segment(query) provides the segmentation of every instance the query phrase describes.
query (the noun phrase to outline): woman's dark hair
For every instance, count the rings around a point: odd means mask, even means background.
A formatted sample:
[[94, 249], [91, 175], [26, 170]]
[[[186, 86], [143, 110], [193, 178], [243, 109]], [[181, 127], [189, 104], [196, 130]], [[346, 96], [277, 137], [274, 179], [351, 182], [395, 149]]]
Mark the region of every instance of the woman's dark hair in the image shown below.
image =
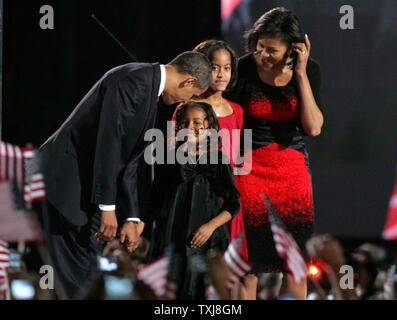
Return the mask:
[[175, 67], [180, 74], [189, 75], [198, 79], [194, 86], [200, 89], [203, 89], [211, 85], [212, 79], [212, 66], [210, 62], [207, 57], [203, 54], [198, 52], [188, 51], [179, 55], [168, 64]]
[[216, 51], [224, 49], [224, 50], [228, 51], [231, 57], [231, 78], [229, 83], [225, 91], [226, 92], [232, 90], [237, 80], [238, 76], [238, 61], [237, 56], [234, 50], [230, 46], [227, 42], [220, 40], [208, 40], [203, 42], [202, 42], [195, 47], [193, 51], [202, 53], [207, 56], [210, 62], [212, 62], [213, 56]]
[[[175, 135], [181, 130], [185, 128], [184, 124], [186, 116], [188, 110], [194, 108], [200, 108], [205, 112], [206, 116], [205, 120], [207, 120], [208, 124], [208, 129], [213, 129], [219, 132], [219, 123], [216, 115], [211, 105], [207, 103], [203, 102], [187, 102], [180, 106], [177, 110], [175, 117]], [[221, 138], [219, 135], [218, 139], [217, 148], [219, 150], [221, 146]], [[208, 151], [210, 151], [211, 144], [208, 136], [207, 141]], [[177, 149], [185, 141], [179, 141], [176, 144]]]
[[245, 34], [246, 44], [246, 50], [249, 52], [256, 51], [256, 47], [259, 37], [265, 35], [274, 38], [280, 39], [285, 44], [287, 48], [291, 47], [292, 43], [301, 42], [305, 42], [305, 39], [303, 31], [299, 18], [293, 12], [282, 7], [277, 7], [265, 13], [256, 21], [251, 29]]

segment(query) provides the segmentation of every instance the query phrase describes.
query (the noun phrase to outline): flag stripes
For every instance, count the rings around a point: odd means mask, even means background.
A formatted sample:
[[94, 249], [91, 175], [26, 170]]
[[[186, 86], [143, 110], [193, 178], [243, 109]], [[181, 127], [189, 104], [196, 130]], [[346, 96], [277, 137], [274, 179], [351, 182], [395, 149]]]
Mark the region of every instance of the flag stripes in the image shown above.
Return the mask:
[[42, 200], [45, 198], [45, 193], [44, 178], [42, 174], [36, 172], [37, 160], [33, 148], [21, 148], [4, 142], [0, 142], [0, 181], [15, 181], [17, 185], [23, 194], [25, 202], [29, 203]]
[[30, 149], [23, 150], [16, 146], [2, 142], [0, 142], [0, 181], [16, 180], [15, 181], [21, 189], [24, 184], [24, 168], [25, 152], [29, 153]]
[[168, 273], [169, 265], [169, 260], [168, 256], [164, 255], [156, 260], [148, 264], [140, 270], [137, 274], [137, 278], [141, 280], [151, 287], [157, 296], [163, 299], [171, 300], [175, 299], [176, 295], [177, 288], [175, 283], [168, 281], [167, 277]]
[[230, 289], [236, 284], [237, 284], [242, 277], [252, 268], [252, 264], [248, 261], [240, 254], [241, 250], [239, 250], [241, 245], [241, 233], [239, 236], [232, 240], [224, 254], [224, 259], [229, 268], [229, 275], [227, 283], [227, 288]]
[[163, 295], [162, 296], [163, 299], [168, 300], [175, 300], [177, 293], [177, 287], [175, 283], [168, 281], [167, 282], [165, 287], [165, 291]]
[[6, 269], [1, 267], [0, 268], [0, 294], [3, 294], [6, 290], [7, 292], [8, 287], [7, 276]]
[[12, 186], [10, 182], [0, 182], [0, 238], [10, 242], [27, 241], [42, 241], [42, 235], [41, 228], [39, 223], [34, 215], [19, 208], [17, 208], [16, 201], [16, 197], [14, 194], [15, 190]]
[[42, 174], [38, 173], [39, 174], [34, 174], [31, 176], [30, 183], [24, 187], [24, 200], [29, 203], [30, 202], [34, 202], [42, 200], [45, 198], [45, 191], [44, 178]]
[[307, 266], [302, 255], [300, 250], [294, 239], [285, 226], [281, 220], [276, 214], [273, 209], [272, 205], [269, 199], [265, 197], [266, 206], [268, 211], [270, 223], [276, 250], [279, 256], [284, 259], [287, 269], [291, 272], [293, 279], [295, 283], [299, 283], [306, 278], [307, 270]]
[[288, 268], [291, 272], [294, 278], [297, 283], [306, 278], [307, 268], [306, 264], [300, 252], [300, 251], [291, 235], [287, 233], [281, 228], [273, 224], [271, 227], [276, 248], [277, 251], [280, 256], [285, 259]]
[[10, 256], [8, 244], [7, 242], [0, 240], [0, 267], [7, 267], [9, 266]]
[[8, 288], [7, 276], [7, 272], [6, 269], [9, 265], [10, 257], [8, 243], [4, 241], [0, 240], [0, 294], [4, 293]]

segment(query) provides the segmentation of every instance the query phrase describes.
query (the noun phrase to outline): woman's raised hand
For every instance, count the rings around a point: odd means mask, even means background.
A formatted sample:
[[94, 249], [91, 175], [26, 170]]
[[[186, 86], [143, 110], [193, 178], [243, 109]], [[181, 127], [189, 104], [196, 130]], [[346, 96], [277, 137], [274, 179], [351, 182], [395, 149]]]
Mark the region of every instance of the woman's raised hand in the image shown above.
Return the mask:
[[298, 75], [302, 73], [302, 75], [306, 73], [306, 68], [309, 57], [310, 56], [311, 44], [307, 35], [305, 35], [305, 43], [294, 43], [292, 47], [293, 52], [297, 52], [297, 58], [296, 65], [294, 69], [294, 70]]

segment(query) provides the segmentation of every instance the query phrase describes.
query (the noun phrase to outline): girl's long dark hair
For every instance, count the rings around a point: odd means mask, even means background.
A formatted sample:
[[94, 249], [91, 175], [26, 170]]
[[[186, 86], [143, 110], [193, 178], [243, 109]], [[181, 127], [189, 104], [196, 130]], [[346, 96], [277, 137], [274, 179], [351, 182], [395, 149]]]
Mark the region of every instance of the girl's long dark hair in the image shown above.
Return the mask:
[[203, 53], [209, 60], [211, 62], [213, 58], [213, 54], [217, 51], [223, 49], [229, 52], [231, 59], [231, 78], [229, 83], [224, 93], [231, 91], [234, 87], [237, 81], [238, 75], [238, 60], [237, 56], [235, 52], [228, 43], [222, 40], [207, 40], [202, 42], [195, 47], [192, 51]]

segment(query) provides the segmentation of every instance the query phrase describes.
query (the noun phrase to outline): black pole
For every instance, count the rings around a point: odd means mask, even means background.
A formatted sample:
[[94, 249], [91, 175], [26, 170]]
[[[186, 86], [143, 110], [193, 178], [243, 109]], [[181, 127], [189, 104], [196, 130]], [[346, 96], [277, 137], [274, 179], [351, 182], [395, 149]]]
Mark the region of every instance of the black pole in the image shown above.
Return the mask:
[[103, 23], [98, 20], [95, 16], [95, 15], [90, 16], [96, 21], [111, 38], [127, 53], [132, 60], [134, 62], [138, 62], [137, 58], [131, 53], [128, 50], [110, 31], [107, 27], [103, 25]]

